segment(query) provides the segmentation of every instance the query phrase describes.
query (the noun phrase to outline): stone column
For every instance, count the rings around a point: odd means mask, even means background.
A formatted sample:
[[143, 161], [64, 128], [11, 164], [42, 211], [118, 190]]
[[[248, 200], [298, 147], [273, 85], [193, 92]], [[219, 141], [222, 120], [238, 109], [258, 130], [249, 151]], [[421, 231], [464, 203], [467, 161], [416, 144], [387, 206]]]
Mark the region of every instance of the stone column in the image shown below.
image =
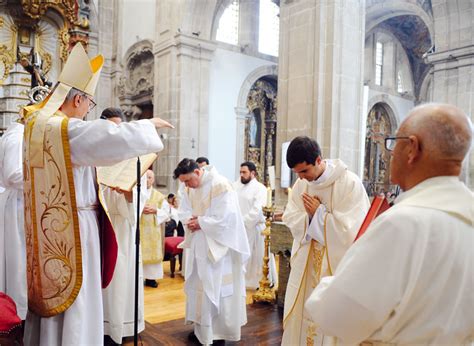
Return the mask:
[[206, 156], [208, 151], [208, 121], [209, 113], [208, 109], [209, 91], [209, 66], [216, 44], [195, 36], [184, 35], [179, 32], [170, 39], [156, 45], [155, 50], [155, 87], [154, 100], [155, 114], [161, 118], [168, 119], [175, 125], [176, 129], [168, 131], [166, 152], [161, 155], [160, 165], [162, 166], [157, 177], [160, 184], [165, 184], [171, 192], [176, 189], [176, 184], [172, 177], [172, 171], [180, 160], [185, 157], [194, 158], [201, 156]]
[[101, 72], [100, 83], [95, 96], [98, 106], [93, 118], [98, 118], [102, 110], [108, 107], [117, 107], [119, 106], [116, 88], [118, 84], [118, 78], [116, 77], [117, 69], [117, 51], [121, 43], [117, 36], [118, 28], [122, 20], [119, 9], [121, 2], [112, 0], [100, 0], [98, 11], [99, 13], [97, 33], [91, 33], [90, 42], [90, 51], [92, 56], [93, 51], [98, 47], [98, 52], [104, 56], [104, 64]]
[[246, 120], [250, 117], [249, 110], [245, 107], [235, 107], [236, 119], [236, 151], [236, 176], [239, 176], [240, 168], [240, 164], [244, 162], [245, 158], [245, 138], [246, 134], [245, 132]]
[[241, 47], [243, 53], [253, 55], [258, 53], [259, 25], [259, 1], [251, 0], [242, 0], [238, 3], [240, 4], [239, 33], [239, 44]]
[[[436, 36], [434, 38], [436, 51], [427, 56], [426, 61], [432, 64], [432, 101], [452, 104], [462, 108], [473, 120], [474, 104], [474, 54], [473, 16], [474, 6], [471, 1], [452, 2], [447, 0], [432, 0]], [[462, 174], [462, 178], [471, 189], [474, 187], [474, 150], [464, 162]]]
[[[324, 157], [342, 159], [352, 171], [359, 172], [362, 143], [365, 135], [362, 110], [365, 22], [365, 0], [298, 0], [280, 2], [280, 39], [278, 109], [277, 155], [277, 167], [281, 166], [281, 144], [299, 135], [306, 135], [316, 138], [321, 145]], [[278, 199], [287, 199], [283, 195], [277, 194]]]

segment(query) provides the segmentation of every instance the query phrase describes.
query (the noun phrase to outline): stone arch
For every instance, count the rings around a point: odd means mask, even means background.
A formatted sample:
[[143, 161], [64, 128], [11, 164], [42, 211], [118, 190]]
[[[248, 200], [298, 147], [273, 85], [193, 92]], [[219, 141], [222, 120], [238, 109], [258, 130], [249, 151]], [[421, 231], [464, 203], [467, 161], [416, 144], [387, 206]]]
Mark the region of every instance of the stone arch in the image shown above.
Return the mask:
[[367, 108], [369, 112], [375, 105], [380, 103], [384, 105], [390, 119], [391, 124], [395, 127], [392, 128], [395, 130], [399, 125], [401, 121], [400, 116], [396, 111], [397, 109], [395, 105], [387, 94], [379, 94], [369, 99]]
[[217, 33], [218, 26], [219, 20], [226, 9], [232, 2], [234, 0], [218, 0], [217, 3], [212, 21], [211, 33], [210, 38], [213, 40], [215, 40]]
[[186, 34], [197, 33], [200, 38], [211, 40], [212, 26], [216, 8], [222, 0], [209, 0], [205, 1], [199, 0], [188, 0], [184, 3], [181, 31]]
[[394, 17], [406, 15], [411, 15], [420, 17], [428, 29], [431, 37], [434, 38], [434, 25], [432, 16], [424, 10], [421, 6], [402, 0], [395, 0], [388, 2], [381, 2], [367, 7], [366, 18], [366, 32], [369, 32], [382, 22]]
[[240, 165], [244, 160], [245, 142], [242, 140], [245, 136], [245, 131], [246, 121], [250, 115], [247, 106], [247, 98], [253, 85], [261, 78], [267, 76], [278, 76], [278, 65], [264, 65], [253, 70], [244, 80], [240, 89], [235, 109], [236, 115], [236, 141], [237, 139], [236, 148], [236, 172], [238, 176], [238, 169], [240, 169]]
[[395, 0], [390, 2], [376, 3], [367, 7], [366, 24], [366, 32], [370, 32], [377, 28], [384, 28], [390, 30], [402, 45], [408, 57], [412, 71], [414, 98], [419, 98], [421, 84], [429, 68], [424, 59], [426, 53], [433, 50], [434, 44], [434, 23], [430, 0], [419, 1], [415, 4], [400, 0]]
[[246, 108], [247, 100], [247, 96], [255, 82], [259, 79], [265, 76], [278, 76], [278, 65], [271, 65], [265, 65], [257, 68], [250, 73], [246, 78], [242, 84], [238, 97], [237, 102], [237, 108]]
[[425, 74], [425, 78], [421, 84], [420, 92], [419, 96], [416, 101], [416, 104], [419, 104], [429, 102], [432, 100], [432, 89], [433, 83], [432, 85], [433, 79], [433, 74], [429, 72]]

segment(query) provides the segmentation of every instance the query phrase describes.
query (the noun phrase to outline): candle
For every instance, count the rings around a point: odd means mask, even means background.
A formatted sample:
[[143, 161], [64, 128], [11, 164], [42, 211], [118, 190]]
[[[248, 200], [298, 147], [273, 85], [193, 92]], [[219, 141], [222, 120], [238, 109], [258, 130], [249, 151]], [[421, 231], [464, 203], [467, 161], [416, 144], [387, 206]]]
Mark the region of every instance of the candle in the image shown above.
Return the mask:
[[266, 206], [267, 208], [271, 208], [272, 204], [272, 190], [270, 186], [268, 186], [267, 189], [267, 202]]
[[287, 191], [288, 195], [288, 201], [290, 201], [292, 197], [292, 191], [291, 187], [288, 187]]

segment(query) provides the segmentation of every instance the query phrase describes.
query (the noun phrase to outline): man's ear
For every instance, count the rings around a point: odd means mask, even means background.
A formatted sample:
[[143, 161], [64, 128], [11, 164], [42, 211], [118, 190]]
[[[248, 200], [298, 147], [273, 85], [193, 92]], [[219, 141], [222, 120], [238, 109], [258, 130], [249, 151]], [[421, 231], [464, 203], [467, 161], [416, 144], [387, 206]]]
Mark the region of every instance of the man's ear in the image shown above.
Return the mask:
[[316, 166], [320, 164], [321, 164], [322, 159], [321, 156], [318, 156], [315, 161], [314, 165]]
[[407, 156], [409, 164], [413, 164], [415, 162], [420, 158], [421, 154], [421, 144], [417, 136], [411, 135], [413, 136], [409, 136], [410, 142], [407, 147], [408, 152]]
[[73, 99], [73, 104], [75, 108], [79, 107], [82, 100], [82, 95], [78, 94], [76, 94]]

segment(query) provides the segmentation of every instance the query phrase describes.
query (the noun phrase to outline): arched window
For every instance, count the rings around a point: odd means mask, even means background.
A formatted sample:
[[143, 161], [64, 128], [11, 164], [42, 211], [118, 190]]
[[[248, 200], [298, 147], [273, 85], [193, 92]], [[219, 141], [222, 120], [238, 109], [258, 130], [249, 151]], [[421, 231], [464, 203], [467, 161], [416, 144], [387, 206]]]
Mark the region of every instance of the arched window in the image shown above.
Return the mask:
[[382, 42], [378, 41], [376, 42], [375, 63], [376, 61], [375, 68], [375, 84], [380, 86], [382, 83], [383, 72], [384, 46]]
[[274, 56], [278, 56], [279, 40], [279, 6], [275, 4], [272, 0], [260, 0], [259, 21], [259, 52], [270, 55]]
[[239, 44], [238, 43], [239, 21], [239, 0], [233, 0], [230, 4], [225, 10], [220, 18], [216, 35], [216, 40], [219, 41], [235, 45]]

